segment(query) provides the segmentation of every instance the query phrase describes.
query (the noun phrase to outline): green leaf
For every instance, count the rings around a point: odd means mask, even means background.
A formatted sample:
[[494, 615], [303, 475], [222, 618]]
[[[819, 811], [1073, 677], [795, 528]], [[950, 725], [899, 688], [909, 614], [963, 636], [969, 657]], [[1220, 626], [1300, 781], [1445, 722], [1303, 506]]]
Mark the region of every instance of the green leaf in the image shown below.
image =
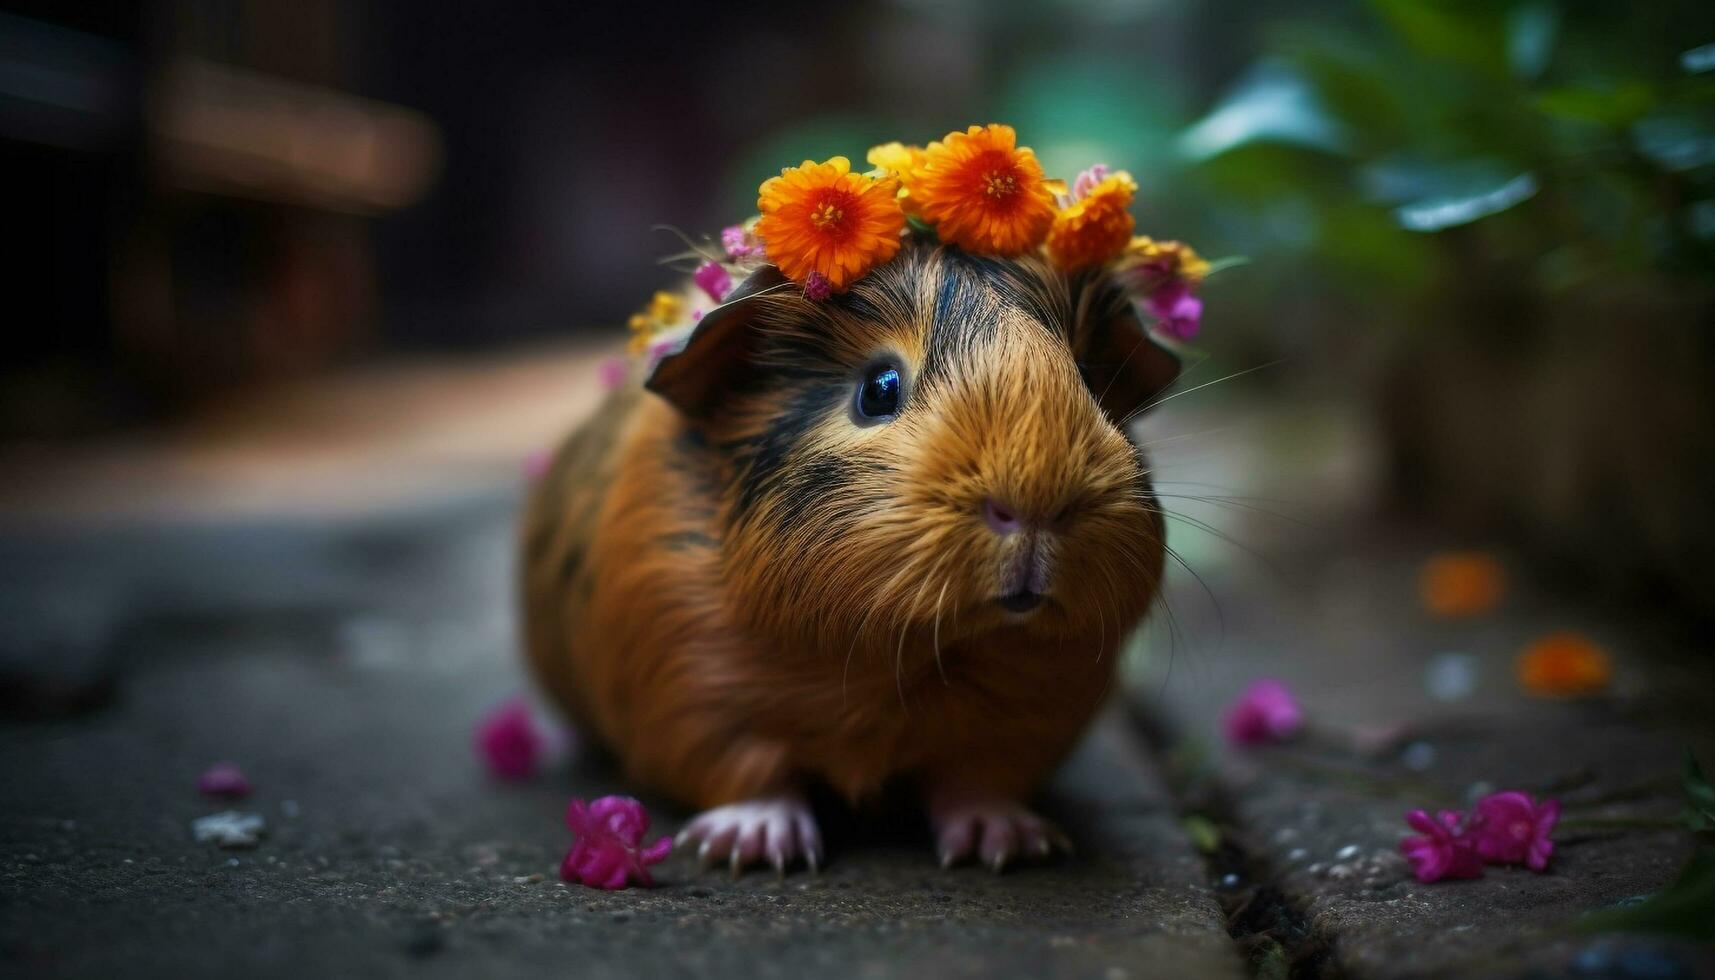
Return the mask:
[[1312, 88], [1297, 72], [1283, 65], [1265, 62], [1254, 67], [1208, 114], [1178, 135], [1177, 148], [1182, 157], [1195, 161], [1205, 160], [1255, 142], [1275, 142], [1337, 151], [1345, 142], [1341, 127], [1323, 111]]
[[1525, 172], [1501, 184], [1468, 194], [1431, 198], [1395, 208], [1394, 215], [1400, 226], [1411, 231], [1432, 232], [1469, 223], [1506, 210], [1534, 196], [1539, 189], [1534, 175]]
[[1693, 830], [1698, 831], [1715, 830], [1715, 789], [1704, 774], [1692, 750], [1688, 746], [1685, 751], [1682, 780], [1688, 803], [1687, 820]]
[[1638, 151], [1666, 169], [1673, 171], [1687, 171], [1715, 163], [1715, 125], [1696, 115], [1662, 115], [1639, 120], [1633, 128], [1633, 141]]
[[1210, 260], [1208, 269], [1205, 274], [1205, 278], [1213, 276], [1225, 270], [1248, 265], [1253, 261], [1250, 257], [1241, 255], [1233, 255]]
[[1428, 58], [1457, 64], [1495, 76], [1504, 76], [1508, 60], [1508, 43], [1504, 26], [1496, 5], [1459, 3], [1429, 0], [1371, 0], [1371, 5], [1409, 47]]
[[1578, 930], [1588, 932], [1638, 932], [1676, 935], [1700, 941], [1715, 941], [1715, 850], [1703, 849], [1695, 854], [1671, 886], [1636, 903], [1599, 909], [1584, 915], [1574, 925]]
[[1549, 62], [1559, 25], [1559, 11], [1553, 4], [1538, 2], [1522, 4], [1511, 11], [1507, 19], [1507, 51], [1509, 64], [1514, 74], [1522, 79], [1534, 79], [1540, 76]]
[[1201, 853], [1210, 854], [1219, 849], [1222, 837], [1219, 827], [1212, 821], [1201, 815], [1193, 814], [1183, 818], [1182, 824], [1193, 845]]
[[1681, 66], [1686, 72], [1695, 74], [1715, 70], [1715, 44], [1705, 44], [1698, 47], [1684, 51], [1680, 57]]
[[1547, 115], [1611, 126], [1626, 125], [1638, 119], [1654, 107], [1656, 99], [1650, 87], [1643, 82], [1629, 81], [1602, 84], [1560, 87], [1543, 92], [1534, 102], [1537, 111]]

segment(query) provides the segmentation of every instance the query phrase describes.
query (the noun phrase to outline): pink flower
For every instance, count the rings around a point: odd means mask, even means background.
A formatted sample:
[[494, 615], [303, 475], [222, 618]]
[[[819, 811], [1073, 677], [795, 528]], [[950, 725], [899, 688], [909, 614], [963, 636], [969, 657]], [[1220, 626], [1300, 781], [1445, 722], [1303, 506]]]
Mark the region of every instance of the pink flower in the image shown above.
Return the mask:
[[1489, 795], [1479, 800], [1474, 808], [1471, 833], [1477, 851], [1487, 863], [1524, 863], [1533, 871], [1544, 871], [1555, 846], [1550, 837], [1560, 814], [1560, 802], [1550, 799], [1538, 804], [1528, 794], [1518, 791], [1507, 791]]
[[249, 795], [252, 791], [252, 786], [241, 770], [235, 763], [221, 762], [215, 764], [199, 776], [197, 784], [199, 791], [206, 795], [230, 798], [239, 798]]
[[832, 292], [831, 282], [818, 272], [811, 271], [803, 285], [803, 293], [805, 297], [818, 302], [827, 300]]
[[1105, 164], [1098, 163], [1093, 165], [1079, 174], [1072, 185], [1071, 193], [1073, 201], [1082, 200], [1108, 175], [1110, 168]]
[[547, 473], [551, 466], [553, 453], [543, 450], [538, 450], [529, 453], [522, 459], [520, 464], [522, 472], [526, 478], [533, 481], [541, 478]]
[[762, 254], [763, 248], [754, 235], [741, 225], [732, 225], [722, 229], [721, 238], [723, 247], [729, 257], [735, 260]]
[[1284, 683], [1273, 679], [1262, 679], [1251, 684], [1229, 708], [1223, 718], [1223, 729], [1229, 741], [1239, 744], [1259, 744], [1283, 741], [1296, 734], [1303, 724], [1303, 711]]
[[732, 284], [731, 276], [723, 265], [710, 261], [700, 266], [693, 275], [693, 282], [716, 302], [720, 302], [731, 288]]
[[515, 697], [503, 703], [487, 715], [479, 724], [476, 731], [476, 745], [478, 753], [491, 773], [502, 779], [513, 781], [526, 779], [535, 773], [544, 748], [544, 740], [536, 726], [527, 703], [522, 697]]
[[1456, 811], [1442, 811], [1433, 819], [1426, 810], [1419, 809], [1408, 812], [1405, 818], [1410, 826], [1425, 836], [1409, 837], [1400, 842], [1400, 851], [1411, 864], [1418, 881], [1428, 883], [1447, 878], [1476, 878], [1482, 875], [1482, 861], [1463, 822], [1463, 815]]
[[1196, 298], [1187, 284], [1179, 280], [1173, 280], [1163, 285], [1149, 296], [1145, 304], [1149, 313], [1157, 319], [1155, 326], [1158, 331], [1177, 340], [1189, 340], [1199, 332], [1203, 302]]
[[566, 821], [574, 836], [574, 843], [562, 863], [559, 874], [565, 880], [607, 890], [621, 889], [633, 884], [648, 886], [654, 884], [647, 867], [665, 859], [672, 848], [672, 839], [664, 836], [646, 848], [641, 845], [650, 822], [648, 814], [636, 799], [609, 795], [589, 803], [575, 798], [569, 802]]
[[650, 343], [645, 350], [646, 369], [652, 371], [661, 360], [678, 352], [683, 343], [685, 338], [681, 336], [674, 336]]
[[611, 357], [602, 361], [598, 367], [598, 380], [604, 390], [613, 390], [623, 385], [628, 375], [628, 363], [625, 357]]

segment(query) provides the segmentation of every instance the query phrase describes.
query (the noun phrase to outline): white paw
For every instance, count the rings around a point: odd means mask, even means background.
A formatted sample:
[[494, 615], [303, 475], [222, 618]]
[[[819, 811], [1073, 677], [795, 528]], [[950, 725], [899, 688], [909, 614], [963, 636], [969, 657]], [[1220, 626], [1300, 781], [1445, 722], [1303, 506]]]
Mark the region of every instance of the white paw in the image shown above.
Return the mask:
[[945, 869], [968, 860], [979, 859], [997, 873], [1013, 860], [1046, 858], [1057, 851], [1070, 854], [1073, 849], [1070, 841], [1057, 827], [1020, 804], [1009, 800], [979, 797], [932, 804], [930, 816], [941, 866]]
[[823, 855], [820, 834], [810, 807], [800, 796], [790, 794], [744, 801], [711, 809], [692, 819], [679, 833], [675, 842], [679, 847], [697, 841], [697, 858], [705, 869], [724, 860], [735, 877], [750, 865], [766, 860], [780, 874], [792, 863], [801, 858], [811, 871], [818, 871]]

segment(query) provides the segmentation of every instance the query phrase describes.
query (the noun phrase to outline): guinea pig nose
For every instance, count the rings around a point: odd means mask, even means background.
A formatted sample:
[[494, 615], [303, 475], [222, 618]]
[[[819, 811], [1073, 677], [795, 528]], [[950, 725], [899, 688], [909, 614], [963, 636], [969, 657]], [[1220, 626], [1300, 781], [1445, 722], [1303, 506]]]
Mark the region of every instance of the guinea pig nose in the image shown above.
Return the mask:
[[984, 500], [983, 510], [985, 521], [991, 529], [998, 534], [1005, 535], [1015, 533], [1023, 528], [1024, 523], [1015, 509], [991, 497]]

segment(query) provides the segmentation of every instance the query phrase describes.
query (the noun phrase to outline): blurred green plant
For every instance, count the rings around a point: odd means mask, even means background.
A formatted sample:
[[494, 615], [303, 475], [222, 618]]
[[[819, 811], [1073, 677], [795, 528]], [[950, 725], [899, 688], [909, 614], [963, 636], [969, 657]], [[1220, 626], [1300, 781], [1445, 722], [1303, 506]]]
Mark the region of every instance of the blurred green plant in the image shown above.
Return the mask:
[[[1529, 270], [1533, 286], [1552, 291], [1640, 271], [1672, 277], [1707, 277], [1715, 263], [1715, 57], [1684, 50], [1710, 15], [1694, 6], [1670, 4], [1642, 19], [1635, 8], [1528, 1], [1512, 5], [1450, 0], [1370, 0], [1357, 18], [1301, 17], [1274, 27], [1266, 56], [1203, 117], [1180, 133], [1176, 146], [1204, 198], [1241, 211], [1222, 224], [1257, 229], [1258, 240], [1221, 243], [1259, 256], [1298, 254], [1323, 269], [1354, 276], [1374, 299], [1378, 284], [1409, 298], [1417, 287], [1445, 283], [1473, 263], [1517, 263]], [[1436, 238], [1462, 228], [1452, 249]]]
[[1592, 911], [1577, 921], [1576, 928], [1589, 932], [1637, 932], [1670, 934], [1707, 942], [1715, 939], [1715, 845], [1715, 792], [1688, 746], [1684, 755], [1682, 783], [1686, 798], [1685, 821], [1699, 839], [1699, 846], [1674, 882], [1662, 891], [1619, 905]]

